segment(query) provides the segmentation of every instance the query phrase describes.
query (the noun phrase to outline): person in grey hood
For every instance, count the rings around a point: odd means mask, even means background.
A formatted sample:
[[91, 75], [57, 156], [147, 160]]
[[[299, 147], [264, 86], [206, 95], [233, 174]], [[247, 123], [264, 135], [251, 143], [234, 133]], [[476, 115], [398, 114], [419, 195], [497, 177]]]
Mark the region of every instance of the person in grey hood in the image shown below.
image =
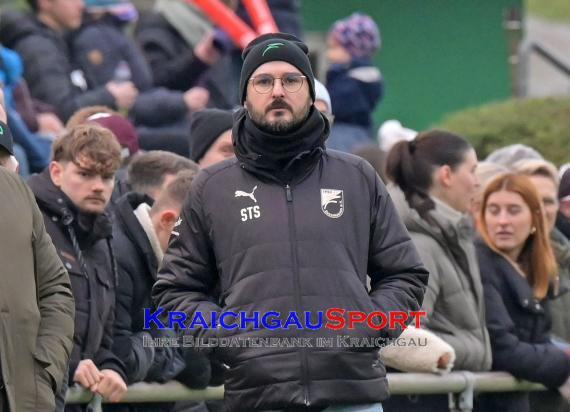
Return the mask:
[[[471, 145], [461, 137], [442, 130], [430, 130], [419, 134], [414, 140], [398, 142], [389, 152], [386, 169], [389, 179], [396, 184], [406, 197], [399, 210], [422, 259], [431, 274], [423, 304], [426, 316], [421, 325], [435, 333], [453, 347], [456, 353], [454, 370], [487, 371], [491, 366], [491, 353], [489, 337], [485, 324], [483, 289], [473, 241], [475, 232], [468, 212], [479, 184], [475, 172], [477, 165], [477, 156]], [[442, 409], [447, 410], [447, 396], [442, 397]]]
[[[314, 107], [314, 78], [307, 54], [307, 46], [291, 35], [279, 33], [259, 36], [244, 50], [240, 86], [240, 99], [244, 107], [235, 113], [232, 135], [236, 156], [202, 170], [193, 182], [152, 292], [158, 308], [186, 313], [186, 327], [199, 312], [208, 326], [184, 329], [185, 338], [280, 339], [300, 339], [313, 345], [218, 347], [212, 349], [213, 356], [228, 366], [225, 375], [225, 407], [228, 412], [282, 409], [312, 411], [341, 410], [382, 412], [381, 402], [389, 396], [384, 364], [379, 359], [377, 346], [358, 347], [339, 344], [337, 336], [374, 341], [398, 337], [404, 325], [374, 329], [364, 323], [338, 329], [308, 327], [319, 324], [319, 315], [332, 308], [370, 312], [417, 311], [421, 305], [428, 275], [393, 205], [384, 185], [370, 165], [358, 157], [324, 149], [329, 130], [328, 120]], [[271, 312], [281, 327], [255, 327], [254, 321], [233, 329], [214, 327], [214, 319], [229, 312], [244, 313], [249, 318]], [[291, 312], [296, 313], [299, 321], [295, 326], [283, 327]], [[330, 339], [332, 347], [316, 346], [316, 338]], [[367, 275], [371, 280], [371, 290], [367, 289]], [[213, 297], [217, 284], [220, 298]]]

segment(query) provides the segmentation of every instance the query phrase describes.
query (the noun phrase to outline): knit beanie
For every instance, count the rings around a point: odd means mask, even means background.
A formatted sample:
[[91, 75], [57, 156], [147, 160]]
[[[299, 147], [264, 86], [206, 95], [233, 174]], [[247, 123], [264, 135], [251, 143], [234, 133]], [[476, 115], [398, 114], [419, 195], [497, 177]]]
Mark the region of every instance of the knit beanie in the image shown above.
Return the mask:
[[138, 18], [138, 12], [137, 10], [130, 0], [85, 0], [85, 7], [88, 12], [107, 12], [112, 14], [121, 20], [127, 22], [132, 21]]
[[248, 44], [242, 54], [243, 64], [241, 73], [239, 89], [240, 91], [240, 101], [242, 105], [245, 99], [248, 81], [254, 71], [260, 66], [265, 63], [273, 61], [284, 61], [296, 67], [307, 79], [312, 100], [315, 101], [315, 95], [314, 76], [308, 56], [308, 47], [303, 42], [293, 35], [284, 33], [268, 33], [258, 37]]
[[324, 102], [327, 106], [327, 113], [332, 114], [332, 105], [330, 95], [328, 91], [324, 85], [319, 81], [315, 79], [315, 100], [320, 100]]
[[233, 118], [232, 111], [215, 109], [205, 109], [193, 114], [191, 124], [190, 160], [197, 162], [201, 159], [220, 135], [227, 130], [231, 130], [233, 125]]
[[87, 118], [87, 122], [91, 122], [96, 123], [105, 128], [109, 129], [116, 137], [122, 148], [121, 157], [125, 158], [133, 155], [139, 151], [139, 138], [136, 130], [132, 123], [126, 118], [120, 114], [106, 113], [97, 113]]
[[376, 50], [380, 47], [381, 41], [378, 27], [372, 18], [367, 15], [359, 13], [354, 13], [346, 18], [335, 22], [331, 29], [330, 34], [342, 47], [346, 49], [353, 58], [370, 58]]

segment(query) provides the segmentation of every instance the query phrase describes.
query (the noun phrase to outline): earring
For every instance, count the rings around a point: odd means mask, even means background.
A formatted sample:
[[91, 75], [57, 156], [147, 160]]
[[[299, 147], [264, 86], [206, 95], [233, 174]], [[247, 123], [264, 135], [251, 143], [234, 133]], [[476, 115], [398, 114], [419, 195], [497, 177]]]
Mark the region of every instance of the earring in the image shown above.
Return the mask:
[[531, 235], [535, 234], [536, 230], [536, 227], [533, 226], [530, 230], [530, 235]]

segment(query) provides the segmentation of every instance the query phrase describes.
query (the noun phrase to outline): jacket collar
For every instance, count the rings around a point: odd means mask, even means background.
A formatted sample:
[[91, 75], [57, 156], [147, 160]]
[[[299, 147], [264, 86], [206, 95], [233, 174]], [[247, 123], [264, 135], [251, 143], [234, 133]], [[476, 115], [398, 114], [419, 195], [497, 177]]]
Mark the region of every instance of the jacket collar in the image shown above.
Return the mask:
[[[144, 206], [150, 207], [153, 203], [153, 199], [149, 195], [134, 192], [130, 192], [120, 198], [117, 203], [116, 210], [117, 223], [126, 236], [134, 245], [144, 257], [146, 264], [153, 276], [155, 276], [160, 262], [162, 259], [158, 257], [149, 234], [137, 216], [136, 210]], [[157, 243], [158, 241], [154, 233], [154, 229], [152, 230]]]
[[[423, 233], [433, 237], [441, 243], [448, 244], [450, 239], [455, 241], [464, 240], [471, 241], [475, 234], [473, 222], [470, 216], [456, 211], [436, 198], [434, 198], [435, 208], [428, 212], [430, 217], [437, 225], [433, 225], [420, 217], [416, 210], [408, 207], [405, 213], [404, 221], [408, 230]], [[448, 245], [452, 247], [455, 245]]]

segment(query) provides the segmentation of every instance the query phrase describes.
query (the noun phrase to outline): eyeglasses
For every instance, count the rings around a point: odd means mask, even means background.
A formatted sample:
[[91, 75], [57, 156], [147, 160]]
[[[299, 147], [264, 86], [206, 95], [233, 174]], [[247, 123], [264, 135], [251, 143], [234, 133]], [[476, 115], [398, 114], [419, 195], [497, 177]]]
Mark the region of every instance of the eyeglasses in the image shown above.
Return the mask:
[[251, 81], [256, 92], [263, 94], [268, 93], [273, 89], [275, 80], [280, 79], [282, 86], [288, 93], [294, 93], [300, 90], [303, 84], [303, 82], [306, 76], [300, 74], [292, 73], [283, 75], [282, 77], [274, 77], [270, 75], [260, 75], [249, 79], [250, 83]]

